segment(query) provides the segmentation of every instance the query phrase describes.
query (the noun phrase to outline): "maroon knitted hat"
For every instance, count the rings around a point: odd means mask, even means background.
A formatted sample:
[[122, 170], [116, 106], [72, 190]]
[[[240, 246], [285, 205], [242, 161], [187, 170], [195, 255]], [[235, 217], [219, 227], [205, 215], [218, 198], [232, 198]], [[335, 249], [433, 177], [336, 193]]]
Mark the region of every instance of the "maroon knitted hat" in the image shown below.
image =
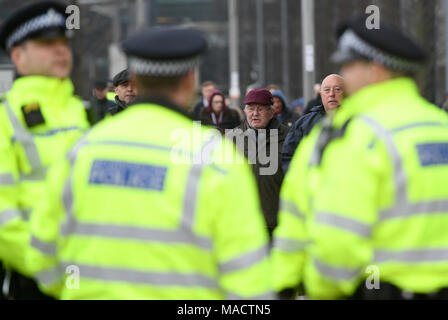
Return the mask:
[[251, 104], [270, 105], [268, 106], [273, 105], [273, 98], [271, 93], [269, 90], [262, 88], [258, 89], [254, 89], [248, 92], [244, 101], [244, 104]]

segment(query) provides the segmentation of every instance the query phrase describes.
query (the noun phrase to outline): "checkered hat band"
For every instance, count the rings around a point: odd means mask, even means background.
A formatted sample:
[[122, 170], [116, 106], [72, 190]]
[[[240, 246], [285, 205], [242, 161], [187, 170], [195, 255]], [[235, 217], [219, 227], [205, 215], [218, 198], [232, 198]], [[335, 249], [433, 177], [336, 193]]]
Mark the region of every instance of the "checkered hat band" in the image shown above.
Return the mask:
[[199, 61], [198, 57], [189, 58], [180, 60], [148, 60], [135, 57], [131, 57], [129, 60], [129, 70], [139, 75], [168, 77], [169, 76], [178, 76], [186, 74], [189, 71], [197, 66]]
[[59, 13], [54, 10], [50, 9], [47, 13], [43, 14], [32, 19], [28, 21], [16, 29], [9, 37], [6, 42], [6, 47], [9, 51], [13, 45], [19, 42], [27, 36], [32, 33], [40, 30], [52, 27], [65, 27], [65, 16]]
[[358, 36], [351, 30], [347, 30], [341, 37], [339, 45], [342, 50], [352, 49], [357, 53], [381, 64], [393, 70], [400, 71], [407, 71], [411, 72], [418, 68], [419, 64], [415, 62], [390, 54], [380, 50], [374, 47], [362, 39]]

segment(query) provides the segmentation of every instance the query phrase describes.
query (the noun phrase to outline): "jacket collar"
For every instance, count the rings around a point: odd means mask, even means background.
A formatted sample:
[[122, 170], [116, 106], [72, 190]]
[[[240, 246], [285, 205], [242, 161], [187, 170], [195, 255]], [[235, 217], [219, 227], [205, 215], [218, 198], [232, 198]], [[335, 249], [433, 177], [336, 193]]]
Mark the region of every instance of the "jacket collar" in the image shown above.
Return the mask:
[[163, 97], [154, 97], [142, 96], [138, 96], [131, 104], [131, 105], [144, 104], [152, 104], [160, 106], [171, 110], [181, 114], [186, 117], [192, 120], [193, 120], [192, 116], [190, 115], [180, 107], [175, 104], [167, 99]]
[[119, 109], [123, 110], [127, 108], [127, 106], [124, 101], [120, 100], [117, 94], [115, 97], [115, 102], [117, 105]]
[[385, 104], [389, 104], [392, 109], [394, 103], [388, 101], [403, 100], [404, 97], [409, 98], [409, 97], [419, 99], [420, 95], [416, 83], [410, 78], [397, 78], [374, 84], [363, 88], [351, 96], [345, 99], [340, 107], [341, 110], [336, 113], [335, 120], [345, 122], [345, 120], [359, 114], [367, 112], [372, 109]]
[[69, 100], [73, 97], [74, 89], [72, 82], [69, 78], [61, 79], [52, 77], [38, 76], [23, 76], [18, 78], [14, 81], [11, 89], [6, 96], [13, 95], [13, 102], [21, 105], [33, 102], [37, 102], [49, 107], [54, 106], [58, 108], [62, 108], [67, 105]]

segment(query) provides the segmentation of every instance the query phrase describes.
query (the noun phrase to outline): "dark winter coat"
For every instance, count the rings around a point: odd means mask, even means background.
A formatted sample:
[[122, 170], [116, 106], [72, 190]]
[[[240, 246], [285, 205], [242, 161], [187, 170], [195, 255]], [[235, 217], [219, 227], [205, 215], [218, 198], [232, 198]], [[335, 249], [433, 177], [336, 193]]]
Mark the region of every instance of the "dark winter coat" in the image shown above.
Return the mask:
[[201, 96], [201, 98], [194, 106], [192, 112], [192, 118], [195, 120], [200, 120], [201, 114], [203, 110], [205, 107], [203, 98]]
[[[277, 225], [277, 214], [279, 207], [279, 194], [284, 175], [281, 166], [281, 152], [283, 143], [287, 135], [289, 128], [279, 123], [277, 119], [273, 118], [269, 124], [265, 132], [251, 128], [248, 124], [246, 120], [239, 126], [232, 131], [235, 136], [234, 141], [236, 141], [237, 147], [244, 153], [252, 167], [257, 182], [260, 198], [261, 205], [269, 232], [271, 235], [273, 230]], [[270, 160], [271, 140], [277, 138], [278, 147], [276, 156], [266, 164], [260, 163], [260, 154], [262, 160], [265, 155]], [[249, 146], [248, 139], [253, 140], [256, 147], [256, 158], [254, 157], [255, 153], [249, 151]], [[273, 171], [271, 172], [263, 172], [263, 168], [266, 171]]]
[[115, 96], [115, 101], [116, 105], [108, 111], [112, 115], [114, 115], [122, 111], [127, 108], [126, 104], [122, 101], [120, 100], [118, 96]]
[[309, 101], [308, 102], [306, 105], [304, 110], [303, 111], [303, 115], [304, 115], [311, 112], [314, 107], [322, 105], [322, 101], [320, 93], [319, 95], [318, 93], [317, 97], [314, 98]]
[[288, 108], [284, 108], [282, 114], [276, 116], [277, 118], [282, 124], [291, 128], [296, 121], [300, 118], [300, 115], [294, 111], [293, 111]]
[[91, 105], [91, 107], [88, 111], [88, 118], [91, 125], [92, 125], [98, 122], [103, 119], [108, 112], [115, 107], [115, 105], [113, 101], [106, 99], [108, 98], [101, 99], [93, 98]]
[[323, 106], [316, 106], [312, 108], [310, 112], [304, 115], [298, 119], [290, 130], [287, 136], [283, 145], [282, 154], [282, 170], [286, 173], [289, 167], [290, 162], [297, 147], [300, 142], [305, 136], [309, 134], [313, 127], [321, 118], [325, 116], [325, 110]]

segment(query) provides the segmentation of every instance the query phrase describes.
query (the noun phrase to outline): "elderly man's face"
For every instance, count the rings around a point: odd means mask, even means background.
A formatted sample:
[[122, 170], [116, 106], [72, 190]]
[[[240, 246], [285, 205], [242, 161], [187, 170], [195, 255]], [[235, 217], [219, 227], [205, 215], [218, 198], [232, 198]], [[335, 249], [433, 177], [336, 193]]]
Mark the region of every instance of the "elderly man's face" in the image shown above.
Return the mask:
[[265, 129], [274, 115], [273, 111], [270, 106], [264, 105], [254, 104], [250, 104], [245, 106], [245, 112], [247, 120], [250, 126], [256, 129]]
[[339, 107], [341, 103], [344, 96], [344, 80], [340, 76], [336, 75], [331, 75], [326, 77], [322, 83], [321, 88], [321, 96], [323, 105], [326, 111]]

